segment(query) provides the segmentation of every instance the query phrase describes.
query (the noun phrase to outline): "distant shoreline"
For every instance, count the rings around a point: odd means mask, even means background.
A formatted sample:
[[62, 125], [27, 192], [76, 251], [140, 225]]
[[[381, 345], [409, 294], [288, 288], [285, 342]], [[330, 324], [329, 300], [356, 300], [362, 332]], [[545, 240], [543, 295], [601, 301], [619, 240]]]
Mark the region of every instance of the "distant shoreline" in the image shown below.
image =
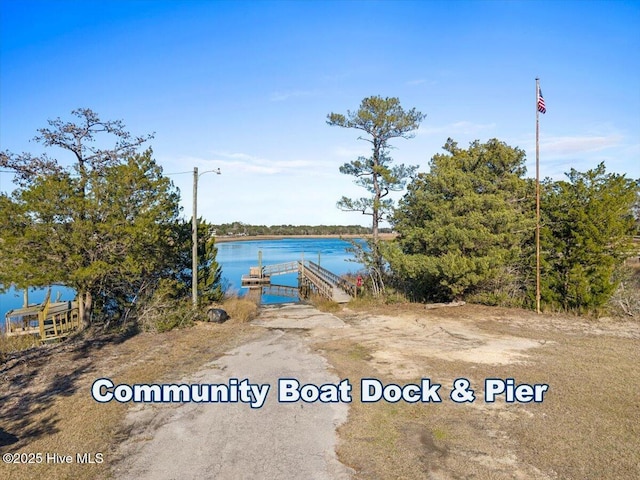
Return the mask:
[[[356, 234], [329, 234], [325, 235], [279, 235], [229, 236], [216, 236], [215, 239], [216, 243], [222, 243], [238, 241], [272, 240], [295, 239], [338, 239], [342, 238], [346, 239], [365, 238], [370, 238], [371, 234], [362, 235]], [[391, 240], [398, 236], [394, 233], [382, 233], [378, 236], [383, 240]]]

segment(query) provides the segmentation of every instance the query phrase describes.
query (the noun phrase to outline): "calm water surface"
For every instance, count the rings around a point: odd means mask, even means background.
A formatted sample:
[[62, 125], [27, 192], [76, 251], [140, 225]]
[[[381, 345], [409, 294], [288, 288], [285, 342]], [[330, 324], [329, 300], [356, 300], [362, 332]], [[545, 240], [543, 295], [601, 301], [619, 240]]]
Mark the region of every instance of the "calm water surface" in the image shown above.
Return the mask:
[[[351, 246], [348, 242], [338, 239], [282, 239], [280, 240], [261, 240], [226, 242], [217, 244], [218, 251], [217, 259], [222, 268], [222, 276], [231, 291], [242, 295], [248, 290], [241, 288], [241, 276], [249, 273], [249, 267], [258, 265], [258, 252], [262, 251], [262, 264], [266, 265], [294, 261], [303, 258], [313, 261], [339, 275], [351, 272], [356, 272], [362, 268], [360, 264], [350, 261], [354, 257], [346, 250]], [[4, 318], [7, 311], [22, 307], [24, 292], [11, 289], [6, 294], [0, 294], [0, 328], [4, 328]], [[66, 287], [54, 286], [52, 290], [52, 301], [59, 293], [61, 301], [74, 300], [74, 291]], [[297, 273], [273, 277], [273, 282], [283, 285], [297, 286]], [[46, 289], [30, 289], [29, 303], [41, 303], [46, 295]], [[275, 303], [296, 301], [292, 298], [266, 295], [262, 297], [263, 303]]]
[[[338, 275], [359, 271], [363, 266], [352, 261], [354, 256], [346, 250], [352, 245], [341, 239], [322, 239], [295, 239], [265, 240], [226, 242], [217, 244], [218, 251], [217, 259], [222, 268], [222, 275], [232, 291], [242, 294], [248, 290], [241, 288], [241, 276], [249, 273], [249, 267], [258, 265], [258, 252], [262, 252], [262, 266], [299, 260], [304, 256], [304, 260], [311, 260]], [[297, 273], [272, 277], [272, 282], [282, 285], [297, 286]], [[291, 298], [268, 295], [263, 295], [262, 303], [275, 303], [295, 301]]]

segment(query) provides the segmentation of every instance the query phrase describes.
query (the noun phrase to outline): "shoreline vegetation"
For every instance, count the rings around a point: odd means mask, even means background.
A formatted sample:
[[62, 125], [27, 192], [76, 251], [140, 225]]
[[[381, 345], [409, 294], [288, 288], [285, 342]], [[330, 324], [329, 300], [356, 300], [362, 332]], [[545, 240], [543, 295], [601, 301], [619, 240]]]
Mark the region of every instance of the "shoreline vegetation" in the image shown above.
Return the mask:
[[[241, 234], [237, 235], [233, 235], [215, 236], [215, 243], [221, 243], [239, 241], [273, 240], [298, 239], [356, 239], [363, 238], [367, 239], [372, 237], [372, 234], [317, 234], [275, 235], [271, 234], [259, 235], [248, 235]], [[378, 236], [383, 240], [392, 240], [396, 238], [397, 234], [395, 233], [382, 233]]]

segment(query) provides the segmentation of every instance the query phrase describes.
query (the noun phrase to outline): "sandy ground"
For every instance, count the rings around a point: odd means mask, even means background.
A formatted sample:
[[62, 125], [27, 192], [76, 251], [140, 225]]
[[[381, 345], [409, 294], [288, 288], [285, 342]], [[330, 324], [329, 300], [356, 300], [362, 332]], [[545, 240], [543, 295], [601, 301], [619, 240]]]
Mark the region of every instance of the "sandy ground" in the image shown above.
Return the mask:
[[[474, 323], [457, 317], [457, 312], [446, 308], [441, 309], [447, 316], [395, 312], [391, 315], [361, 315], [347, 309], [341, 313], [350, 318], [350, 322], [339, 329], [335, 328], [342, 322], [337, 318], [328, 325], [318, 320], [326, 315], [302, 305], [266, 310], [256, 324], [272, 327], [301, 330], [306, 341], [311, 344], [329, 344], [333, 341], [351, 341], [370, 352], [366, 358], [372, 378], [389, 378], [394, 383], [401, 385], [423, 377], [431, 376], [436, 383], [451, 385], [458, 375], [449, 376], [440, 370], [434, 379], [430, 365], [433, 359], [477, 365], [506, 365], [524, 362], [528, 357], [528, 351], [547, 343], [543, 339], [526, 338], [500, 333], [483, 331]], [[499, 455], [488, 455], [478, 452], [470, 452], [467, 460], [479, 462], [489, 470], [500, 471], [506, 469], [516, 478], [551, 479], [534, 466], [518, 461], [516, 454], [504, 441]], [[480, 402], [462, 407], [482, 411], [481, 416], [504, 415], [513, 415], [504, 404], [491, 408]], [[413, 432], [408, 432], [416, 444], [439, 453], [433, 441], [416, 428]], [[457, 478], [431, 467], [424, 478]], [[442, 458], [435, 462], [432, 458], [431, 463], [444, 464]], [[441, 392], [446, 401], [446, 392]], [[369, 478], [367, 473], [360, 478]]]
[[[321, 404], [280, 404], [275, 401], [277, 378], [289, 377], [317, 385], [340, 380], [329, 372], [326, 360], [309, 348], [318, 343], [353, 339], [373, 353], [367, 360], [376, 376], [393, 378], [398, 383], [424, 376], [430, 359], [468, 362], [474, 364], [505, 365], [525, 361], [529, 350], [545, 344], [544, 340], [483, 331], [473, 323], [460, 319], [429, 317], [412, 314], [400, 315], [355, 315], [358, 319], [347, 324], [337, 317], [304, 305], [290, 305], [282, 307], [265, 308], [253, 324], [268, 329], [263, 338], [231, 351], [190, 378], [185, 383], [225, 383], [230, 378], [248, 378], [253, 382], [271, 384], [272, 390], [266, 405], [257, 411], [245, 405], [185, 404], [179, 407], [146, 405], [131, 412], [127, 420], [133, 425], [134, 434], [122, 448], [122, 455], [126, 460], [114, 471], [117, 478], [213, 478], [222, 480], [240, 478], [293, 478], [340, 479], [349, 477], [349, 470], [336, 460], [336, 428], [347, 419], [347, 403]], [[485, 457], [480, 460], [488, 465], [504, 463], [525, 478], [549, 478], [531, 466], [516, 465], [515, 454], [507, 449], [498, 457]], [[438, 376], [437, 382], [451, 382], [455, 379]], [[487, 407], [477, 403], [479, 410]]]
[[[317, 329], [308, 332], [308, 338], [324, 349], [342, 375], [371, 376], [402, 385], [427, 376], [442, 385], [443, 403], [435, 405], [379, 404], [371, 405], [353, 404], [349, 422], [338, 431], [344, 440], [339, 449], [339, 458], [358, 472], [355, 478], [366, 479], [569, 479], [635, 478], [640, 468], [639, 456], [633, 452], [639, 448], [640, 402], [637, 385], [640, 380], [636, 366], [640, 358], [640, 327], [638, 323], [610, 319], [588, 320], [569, 316], [537, 315], [533, 312], [468, 305], [458, 308], [425, 309], [422, 305], [377, 308], [366, 312], [344, 310], [339, 314], [349, 326], [341, 331]], [[492, 377], [503, 378], [514, 377], [517, 383], [544, 383], [550, 386], [542, 403], [507, 403], [502, 396], [492, 403], [484, 402], [484, 380]], [[448, 399], [454, 380], [460, 377], [469, 378], [477, 397], [473, 403], [457, 404]]]

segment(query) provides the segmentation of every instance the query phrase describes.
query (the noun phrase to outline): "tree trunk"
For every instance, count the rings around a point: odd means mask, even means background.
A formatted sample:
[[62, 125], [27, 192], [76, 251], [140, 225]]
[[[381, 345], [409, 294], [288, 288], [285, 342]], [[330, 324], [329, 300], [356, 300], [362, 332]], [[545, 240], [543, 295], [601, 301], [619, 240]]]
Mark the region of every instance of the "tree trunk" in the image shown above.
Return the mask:
[[85, 327], [84, 322], [84, 315], [85, 309], [84, 305], [83, 296], [80, 292], [77, 296], [78, 306], [79, 318], [83, 323], [83, 328]]
[[376, 169], [379, 165], [380, 151], [380, 143], [378, 139], [374, 137], [373, 146], [373, 173], [372, 178], [374, 190], [373, 215], [372, 227], [373, 241], [377, 248], [378, 238], [379, 203], [381, 196], [381, 189], [378, 180], [379, 175]]
[[380, 254], [378, 249], [379, 233], [379, 214], [381, 194], [381, 189], [379, 183], [379, 173], [375, 170], [379, 166], [380, 150], [381, 146], [378, 139], [374, 139], [373, 146], [373, 161], [374, 165], [372, 178], [374, 190], [374, 198], [372, 210], [373, 216], [372, 223], [373, 249], [374, 264], [378, 269], [381, 265]]
[[378, 205], [379, 201], [378, 199], [374, 201], [372, 229], [373, 241], [377, 248], [379, 233], [378, 235], [379, 228], [378, 209]]
[[88, 328], [91, 324], [92, 298], [91, 292], [87, 291], [78, 294], [79, 309], [79, 315], [83, 323], [83, 328]]

